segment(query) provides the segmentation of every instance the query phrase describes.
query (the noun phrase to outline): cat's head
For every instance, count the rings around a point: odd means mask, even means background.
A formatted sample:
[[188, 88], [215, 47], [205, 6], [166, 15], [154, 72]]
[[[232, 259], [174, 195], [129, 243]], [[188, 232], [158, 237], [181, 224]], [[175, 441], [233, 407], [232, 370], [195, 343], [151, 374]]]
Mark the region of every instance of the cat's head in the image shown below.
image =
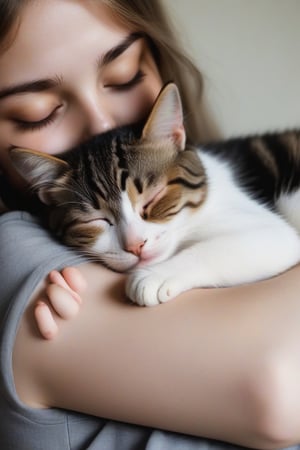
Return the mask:
[[134, 127], [123, 127], [95, 137], [63, 155], [55, 157], [38, 152], [24, 149], [12, 149], [11, 154], [12, 161], [19, 172], [46, 206], [47, 225], [67, 244], [94, 255], [99, 255], [101, 260], [116, 270], [126, 270], [138, 263], [158, 262], [169, 257], [180, 244], [182, 235], [180, 230], [186, 226], [190, 217], [198, 208], [204, 200], [206, 192], [206, 180], [202, 165], [194, 149], [185, 148], [185, 134], [181, 102], [178, 90], [174, 83], [169, 83], [161, 91], [142, 130], [137, 133]]

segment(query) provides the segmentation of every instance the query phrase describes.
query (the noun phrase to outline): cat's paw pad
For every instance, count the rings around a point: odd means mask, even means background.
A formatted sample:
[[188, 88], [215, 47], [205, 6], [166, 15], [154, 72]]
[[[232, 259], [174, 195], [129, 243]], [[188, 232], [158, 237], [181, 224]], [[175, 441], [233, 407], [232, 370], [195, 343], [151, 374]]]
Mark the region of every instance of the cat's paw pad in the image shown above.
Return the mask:
[[167, 294], [163, 291], [163, 296], [160, 296], [160, 291], [161, 287], [165, 284], [165, 277], [161, 276], [150, 269], [141, 269], [129, 275], [126, 286], [126, 293], [129, 298], [134, 302], [142, 306], [153, 306], [166, 301], [171, 298], [168, 292]]

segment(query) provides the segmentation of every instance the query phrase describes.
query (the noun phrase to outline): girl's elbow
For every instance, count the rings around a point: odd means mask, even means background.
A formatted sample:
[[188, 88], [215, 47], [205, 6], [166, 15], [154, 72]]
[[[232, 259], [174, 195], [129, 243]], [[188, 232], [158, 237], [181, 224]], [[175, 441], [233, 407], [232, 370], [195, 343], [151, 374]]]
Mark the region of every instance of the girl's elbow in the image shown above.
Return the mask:
[[286, 358], [278, 357], [272, 357], [263, 363], [248, 379], [248, 388], [250, 393], [251, 403], [253, 407], [251, 408], [254, 433], [257, 438], [261, 443], [259, 448], [264, 449], [281, 449], [295, 444], [300, 441], [300, 403], [298, 398], [300, 390], [298, 387], [297, 377], [298, 378], [295, 368]]

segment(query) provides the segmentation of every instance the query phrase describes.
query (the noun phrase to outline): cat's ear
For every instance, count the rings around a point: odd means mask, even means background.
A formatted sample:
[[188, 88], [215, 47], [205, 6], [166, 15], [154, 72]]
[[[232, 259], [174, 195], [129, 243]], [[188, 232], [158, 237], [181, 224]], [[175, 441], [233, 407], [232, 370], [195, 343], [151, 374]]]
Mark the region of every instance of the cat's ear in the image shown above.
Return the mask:
[[69, 166], [67, 162], [55, 157], [41, 152], [20, 148], [14, 148], [10, 150], [10, 157], [13, 164], [19, 174], [27, 181], [29, 185], [37, 194], [42, 202], [46, 204], [51, 203], [47, 189], [55, 184], [55, 181], [65, 172], [66, 172]]
[[178, 149], [183, 150], [185, 149], [186, 136], [183, 121], [183, 115], [181, 99], [177, 86], [173, 83], [168, 83], [161, 91], [155, 102], [151, 112], [145, 125], [143, 130], [142, 137], [147, 140], [153, 140], [170, 139], [177, 145]]

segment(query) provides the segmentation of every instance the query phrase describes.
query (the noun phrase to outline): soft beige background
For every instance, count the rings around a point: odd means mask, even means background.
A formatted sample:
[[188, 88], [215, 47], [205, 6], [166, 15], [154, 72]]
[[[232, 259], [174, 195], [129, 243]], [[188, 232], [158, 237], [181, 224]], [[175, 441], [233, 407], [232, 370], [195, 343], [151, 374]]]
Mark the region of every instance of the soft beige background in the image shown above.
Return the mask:
[[236, 134], [287, 128], [300, 126], [300, 0], [164, 0], [171, 11], [178, 29], [188, 50], [194, 57], [205, 76], [208, 101], [221, 132], [225, 136]]

